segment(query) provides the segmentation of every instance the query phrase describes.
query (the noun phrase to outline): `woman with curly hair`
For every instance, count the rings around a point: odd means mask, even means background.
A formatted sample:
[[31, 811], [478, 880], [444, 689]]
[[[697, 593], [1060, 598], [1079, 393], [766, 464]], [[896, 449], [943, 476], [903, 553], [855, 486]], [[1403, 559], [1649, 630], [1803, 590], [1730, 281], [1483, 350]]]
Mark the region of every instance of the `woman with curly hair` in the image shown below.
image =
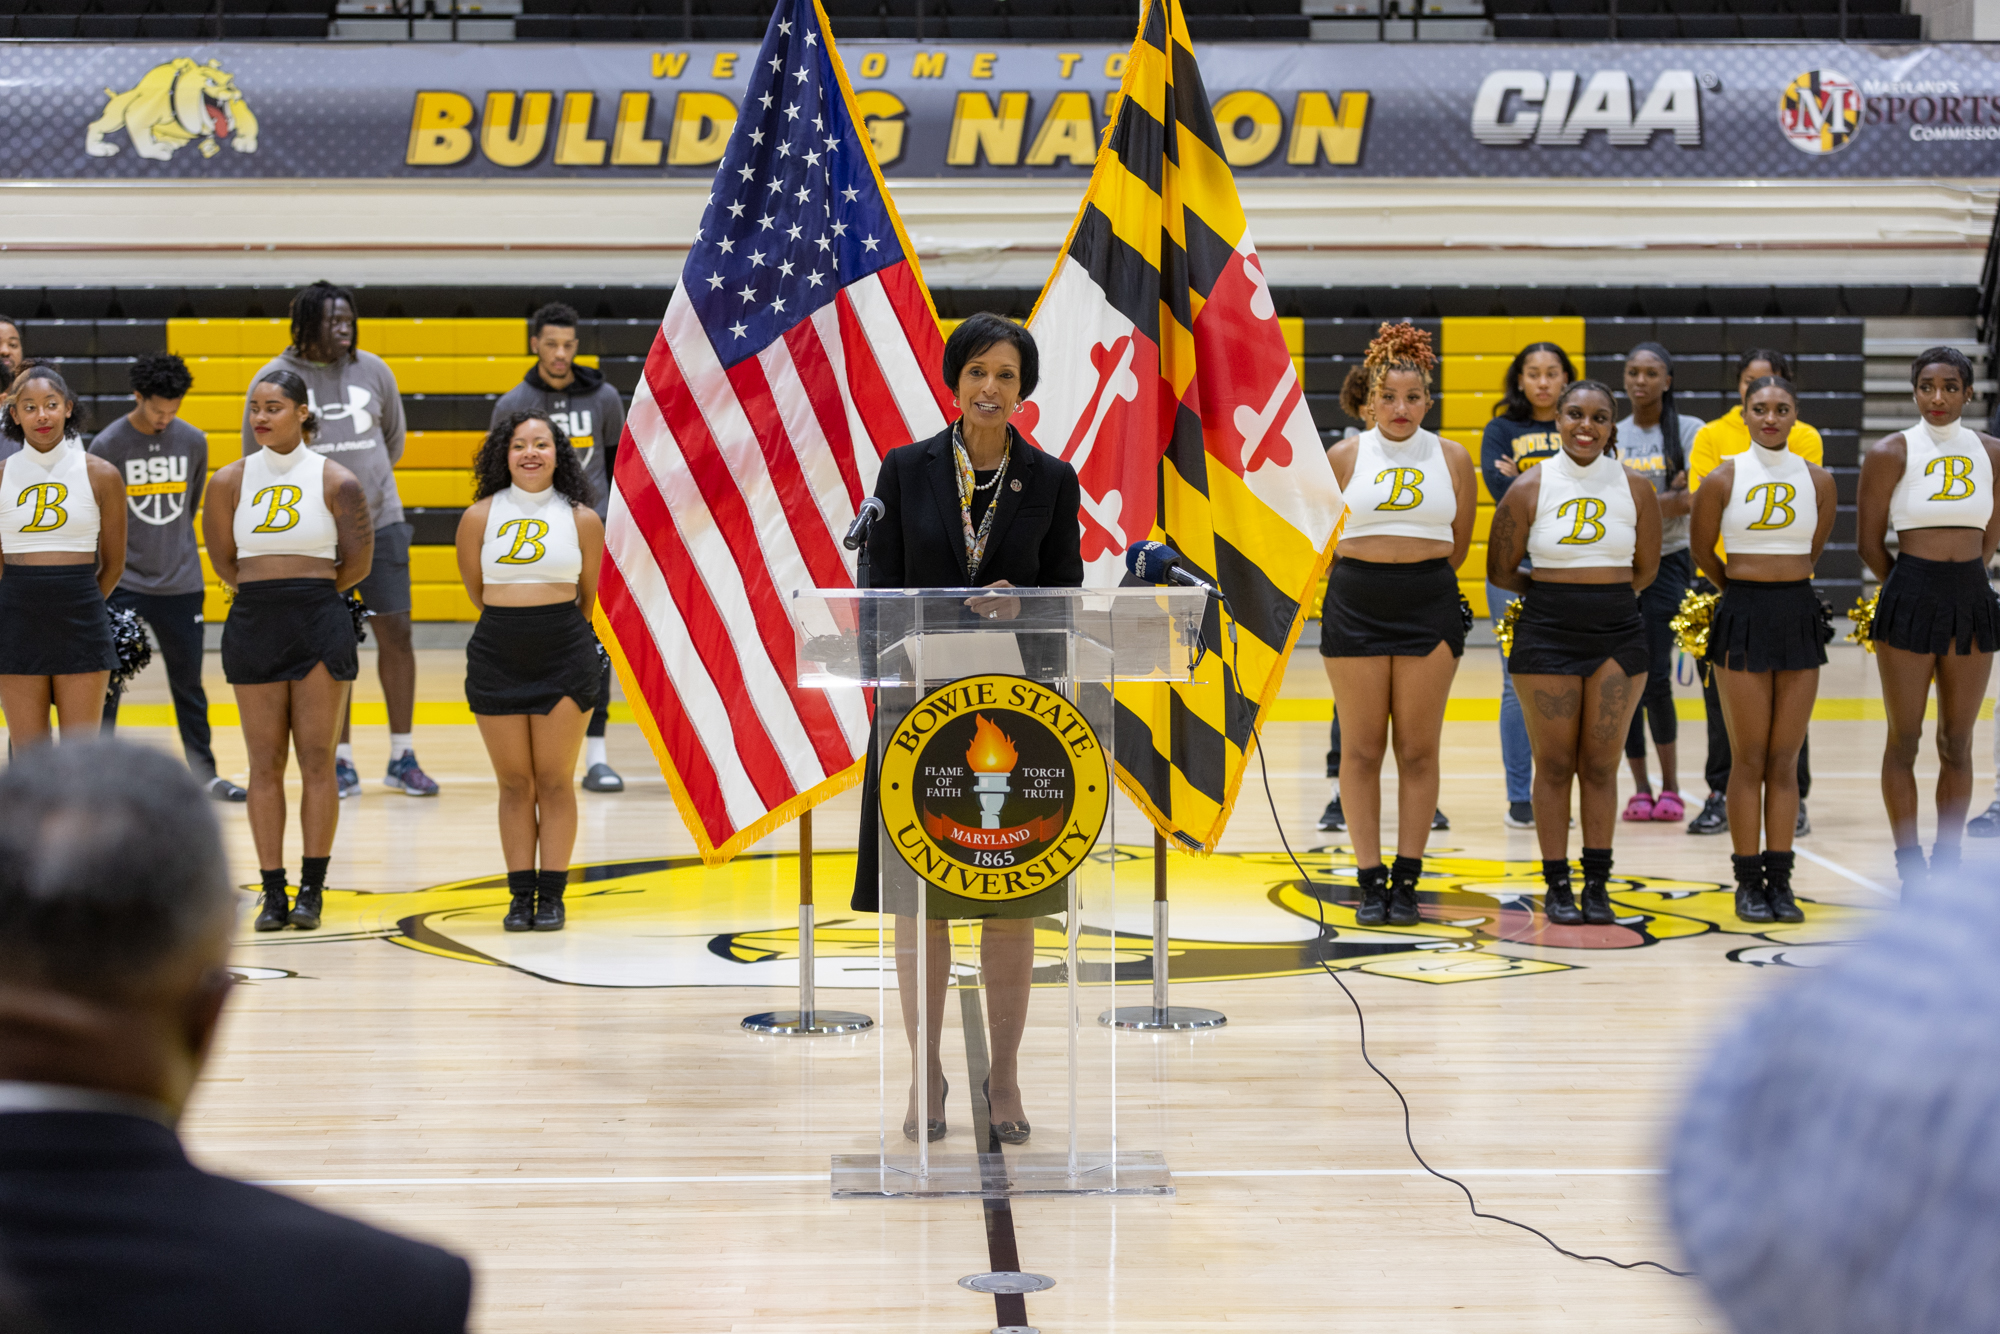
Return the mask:
[[[374, 557], [374, 535], [364, 490], [355, 473], [310, 447], [319, 425], [306, 383], [291, 371], [264, 370], [249, 391], [249, 451], [219, 470], [209, 486], [202, 517], [206, 549], [217, 576], [235, 594], [222, 637], [221, 663], [237, 699], [249, 765], [247, 811], [263, 883], [257, 931], [317, 928], [339, 812], [336, 748], [351, 685], [358, 675], [358, 639], [344, 593], [366, 579]], [[297, 900], [288, 903], [284, 853], [286, 764], [295, 752], [302, 785], [300, 812], [303, 860]]]
[[[1328, 454], [1348, 508], [1321, 618], [1321, 652], [1334, 694], [1342, 738], [1341, 791], [1360, 889], [1357, 923], [1413, 925], [1420, 919], [1416, 886], [1438, 798], [1440, 730], [1466, 631], [1455, 574], [1470, 548], [1475, 509], [1475, 473], [1467, 450], [1424, 429], [1420, 424], [1432, 405], [1431, 376], [1437, 362], [1428, 333], [1408, 324], [1383, 324], [1364, 361], [1372, 426], [1358, 437], [1337, 443]], [[1398, 772], [1397, 854], [1392, 868], [1382, 865], [1380, 776], [1393, 718]]]
[[[1616, 460], [1615, 400], [1609, 387], [1586, 379], [1568, 386], [1556, 404], [1562, 447], [1508, 490], [1493, 517], [1488, 553], [1488, 580], [1523, 596], [1507, 662], [1522, 698], [1534, 756], [1533, 810], [1546, 889], [1543, 910], [1551, 923], [1609, 925], [1616, 920], [1608, 895], [1617, 812], [1617, 774], [1629, 723], [1643, 691], [1651, 657], [1636, 597], [1658, 572], [1661, 519], [1653, 484]], [[1583, 895], [1580, 909], [1572, 890], [1567, 852], [1572, 778], [1581, 789]], [[1522, 568], [1524, 558], [1532, 558], [1532, 576]]]
[[59, 372], [36, 364], [17, 375], [5, 400], [0, 435], [12, 447], [0, 469], [0, 698], [13, 744], [23, 748], [49, 740], [48, 712], [54, 706], [64, 741], [96, 733], [110, 672], [118, 665], [106, 599], [119, 583], [125, 562], [127, 509], [120, 470], [85, 451], [74, 427], [76, 400]]
[[1788, 441], [1797, 417], [1797, 395], [1788, 379], [1774, 376], [1753, 380], [1744, 396], [1744, 416], [1754, 447], [1724, 459], [1706, 476], [1695, 498], [1690, 537], [1700, 570], [1722, 592], [1709, 629], [1705, 660], [1715, 671], [1733, 759], [1727, 794], [1737, 917], [1752, 923], [1805, 921], [1791, 889], [1799, 789], [1798, 754], [1805, 740], [1826, 652], [1820, 603], [1811, 585], [1814, 567], [1834, 524], [1836, 497], [1832, 475], [1790, 451]]
[[[1995, 505], [1995, 478], [2000, 475], [2000, 440], [1970, 428], [1961, 419], [1974, 391], [1973, 367], [1958, 349], [1938, 345], [1914, 357], [1910, 374], [1918, 421], [1872, 445], [1863, 459], [1859, 483], [1858, 541], [1861, 556], [1882, 582], [1870, 631], [1882, 685], [1888, 733], [1881, 769], [1881, 785], [1895, 845], [1895, 857], [1904, 893], [1923, 888], [1930, 872], [1956, 871], [1971, 792], [1973, 730], [2000, 643], [2000, 608], [1988, 581], [1987, 567], [2000, 543], [2000, 505]], [[1927, 865], [1920, 839], [1915, 765], [1932, 682], [1937, 695], [1936, 839]], [[1890, 527], [1897, 531], [1897, 553], [1891, 556], [1885, 541]]]
[[604, 534], [581, 463], [562, 428], [541, 411], [517, 411], [493, 425], [475, 460], [476, 500], [463, 514], [456, 536], [457, 561], [466, 592], [481, 615], [467, 648], [466, 695], [495, 769], [499, 787], [498, 818], [511, 899], [503, 924], [506, 931], [562, 930], [566, 916], [563, 898], [578, 819], [572, 778], [600, 681], [600, 650], [589, 623], [603, 552]]

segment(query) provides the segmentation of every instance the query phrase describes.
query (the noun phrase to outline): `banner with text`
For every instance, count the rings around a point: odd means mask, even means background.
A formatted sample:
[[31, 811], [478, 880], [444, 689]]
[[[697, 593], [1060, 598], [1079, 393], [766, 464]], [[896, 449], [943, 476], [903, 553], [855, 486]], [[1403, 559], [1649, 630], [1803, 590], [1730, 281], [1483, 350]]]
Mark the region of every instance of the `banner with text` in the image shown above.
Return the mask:
[[[1916, 178], [2000, 176], [2000, 44], [1891, 47], [1799, 43], [1687, 45], [1357, 44], [1210, 44], [1198, 52], [1230, 162], [1240, 175], [1281, 177]], [[757, 44], [40, 44], [0, 43], [0, 110], [10, 131], [0, 152], [15, 179], [419, 178], [710, 178], [727, 142]], [[849, 41], [841, 50], [887, 174], [909, 178], [1087, 176], [1123, 71], [1124, 47]]]

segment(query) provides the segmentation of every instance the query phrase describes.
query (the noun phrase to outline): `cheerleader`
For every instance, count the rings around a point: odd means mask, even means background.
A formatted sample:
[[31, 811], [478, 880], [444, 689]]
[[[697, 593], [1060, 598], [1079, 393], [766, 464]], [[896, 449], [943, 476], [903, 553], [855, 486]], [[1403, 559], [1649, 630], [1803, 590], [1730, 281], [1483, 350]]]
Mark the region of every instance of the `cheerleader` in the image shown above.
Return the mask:
[[[1959, 419], [1974, 390], [1970, 362], [1956, 349], [1939, 345], [1917, 355], [1910, 370], [1919, 422], [1872, 445], [1863, 459], [1858, 496], [1860, 554], [1882, 583], [1869, 634], [1876, 651], [1889, 730], [1881, 777], [1904, 892], [1923, 886], [1929, 870], [1956, 870], [1972, 783], [1971, 749], [1974, 726], [2000, 639], [2000, 613], [1985, 570], [2000, 540], [2000, 507], [1994, 506], [1994, 477], [2000, 470], [2000, 441], [1965, 427]], [[1928, 868], [1919, 842], [1914, 768], [1931, 681], [1937, 684], [1939, 776], [1936, 789], [1937, 833]], [[1894, 527], [1899, 554], [1889, 554], [1885, 535]]]
[[[238, 702], [249, 764], [248, 813], [264, 895], [255, 930], [316, 929], [339, 812], [334, 750], [345, 716], [348, 691], [358, 672], [357, 633], [343, 592], [365, 579], [373, 559], [373, 531], [363, 490], [353, 473], [308, 447], [319, 425], [302, 378], [283, 370], [265, 373], [250, 390], [247, 420], [257, 450], [219, 470], [209, 488], [202, 516], [206, 549], [218, 578], [235, 593], [222, 638], [221, 664]], [[300, 806], [303, 860], [297, 900], [289, 903], [284, 865], [285, 781], [288, 748], [297, 755], [303, 791]]]
[[[1616, 462], [1613, 392], [1599, 382], [1584, 380], [1568, 386], [1557, 403], [1561, 450], [1511, 485], [1495, 512], [1488, 546], [1488, 580], [1523, 596], [1507, 665], [1522, 700], [1534, 758], [1533, 813], [1542, 855], [1546, 916], [1552, 923], [1609, 925], [1616, 921], [1608, 895], [1617, 807], [1617, 772], [1630, 720], [1642, 694], [1651, 657], [1636, 597], [1657, 575], [1661, 536], [1660, 509], [1652, 483]], [[1572, 776], [1580, 787], [1583, 887], [1581, 910], [1571, 890], [1567, 843]], [[1532, 575], [1519, 571], [1523, 556], [1532, 557]]]
[[[1690, 537], [1700, 570], [1722, 593], [1711, 622], [1704, 660], [1714, 669], [1732, 755], [1727, 797], [1737, 917], [1749, 923], [1804, 921], [1791, 889], [1794, 832], [1799, 801], [1798, 755], [1806, 737], [1829, 632], [1812, 585], [1813, 568], [1831, 531], [1837, 502], [1831, 474], [1788, 449], [1797, 414], [1796, 394], [1788, 380], [1774, 376], [1755, 379], [1745, 393], [1743, 415], [1753, 447], [1722, 460], [1705, 478], [1695, 500]], [[1759, 848], [1759, 815], [1769, 847]]]
[[603, 550], [604, 526], [591, 506], [591, 487], [565, 432], [545, 412], [513, 411], [490, 430], [475, 461], [476, 501], [461, 517], [455, 540], [459, 570], [469, 598], [482, 613], [467, 647], [466, 696], [494, 766], [499, 786], [498, 821], [511, 898], [502, 926], [509, 931], [561, 931], [567, 918], [563, 899], [577, 824], [574, 771], [600, 684], [601, 653], [589, 622]]
[[34, 365], [13, 382], [0, 429], [11, 448], [0, 471], [0, 709], [4, 709], [11, 742], [17, 749], [49, 740], [48, 714], [53, 704], [64, 739], [97, 732], [110, 672], [118, 666], [106, 600], [121, 578], [125, 559], [127, 505], [120, 470], [86, 452], [72, 425], [77, 401], [55, 369]]
[[[1431, 373], [1437, 362], [1428, 333], [1407, 324], [1384, 324], [1366, 354], [1371, 428], [1328, 452], [1348, 508], [1321, 616], [1321, 651], [1336, 702], [1341, 734], [1340, 785], [1360, 889], [1357, 924], [1416, 925], [1420, 917], [1416, 891], [1427, 839], [1437, 807], [1440, 739], [1447, 699], [1467, 632], [1455, 573], [1470, 547], [1476, 502], [1474, 466], [1465, 448], [1421, 428], [1432, 403]], [[1382, 863], [1380, 774], [1393, 717], [1398, 774], [1398, 837], [1393, 868]]]

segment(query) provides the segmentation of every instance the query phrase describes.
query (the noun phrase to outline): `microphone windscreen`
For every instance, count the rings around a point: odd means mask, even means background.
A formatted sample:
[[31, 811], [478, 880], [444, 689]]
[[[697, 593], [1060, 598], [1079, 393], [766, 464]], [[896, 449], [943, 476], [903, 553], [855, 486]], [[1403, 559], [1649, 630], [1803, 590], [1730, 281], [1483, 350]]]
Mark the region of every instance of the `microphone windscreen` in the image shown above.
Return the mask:
[[1159, 584], [1167, 581], [1170, 571], [1180, 563], [1180, 554], [1163, 543], [1147, 541], [1133, 544], [1127, 551], [1126, 562], [1128, 573], [1146, 583]]

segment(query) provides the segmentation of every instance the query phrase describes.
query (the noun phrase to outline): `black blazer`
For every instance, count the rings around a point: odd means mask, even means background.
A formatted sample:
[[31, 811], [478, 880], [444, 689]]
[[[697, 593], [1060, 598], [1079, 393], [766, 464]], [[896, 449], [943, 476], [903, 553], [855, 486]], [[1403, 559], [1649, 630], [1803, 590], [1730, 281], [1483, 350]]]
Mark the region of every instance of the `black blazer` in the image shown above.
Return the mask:
[[883, 458], [875, 493], [886, 505], [886, 514], [872, 528], [868, 545], [870, 588], [981, 587], [1003, 579], [1021, 587], [1081, 587], [1084, 573], [1078, 519], [1080, 495], [1076, 471], [1067, 463], [1028, 444], [1010, 427], [1014, 442], [996, 501], [999, 507], [979, 571], [968, 570], [949, 428], [928, 439], [894, 449]]
[[466, 1326], [472, 1275], [466, 1260], [247, 1184], [207, 1174], [189, 1163], [173, 1130], [140, 1117], [94, 1112], [0, 1113], [0, 1270], [52, 1334], [210, 1334], [215, 1330], [286, 1331], [298, 1334], [459, 1334]]

